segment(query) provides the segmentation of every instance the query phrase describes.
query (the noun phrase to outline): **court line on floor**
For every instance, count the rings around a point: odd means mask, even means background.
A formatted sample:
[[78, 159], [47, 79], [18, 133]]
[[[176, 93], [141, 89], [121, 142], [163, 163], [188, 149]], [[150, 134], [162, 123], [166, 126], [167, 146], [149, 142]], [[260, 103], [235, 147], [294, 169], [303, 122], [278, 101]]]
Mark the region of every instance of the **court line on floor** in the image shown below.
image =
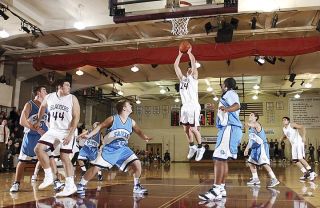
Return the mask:
[[200, 183], [199, 185], [195, 186], [189, 190], [185, 192], [170, 200], [164, 204], [158, 207], [158, 208], [167, 207], [171, 205], [184, 197], [192, 192], [196, 189], [200, 187]]

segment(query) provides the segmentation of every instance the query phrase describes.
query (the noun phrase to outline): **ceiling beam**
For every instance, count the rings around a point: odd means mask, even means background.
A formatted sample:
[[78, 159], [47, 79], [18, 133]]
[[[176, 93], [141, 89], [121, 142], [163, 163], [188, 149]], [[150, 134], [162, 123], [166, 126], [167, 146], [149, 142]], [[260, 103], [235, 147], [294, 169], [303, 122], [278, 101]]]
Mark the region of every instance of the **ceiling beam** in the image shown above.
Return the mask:
[[[171, 41], [177, 40], [198, 39], [211, 38], [217, 36], [217, 32], [207, 34], [205, 33], [192, 34], [186, 35], [182, 37], [174, 36], [154, 37], [150, 38], [138, 39], [127, 40], [117, 41], [113, 41], [85, 44], [79, 44], [72, 40], [68, 38], [55, 36], [66, 43], [71, 45], [65, 46], [49, 47], [45, 49], [30, 49], [15, 51], [8, 51], [4, 54], [10, 56], [15, 55], [21, 55], [36, 54], [40, 52], [42, 53], [49, 52], [53, 52], [69, 50], [76, 50], [86, 48], [99, 48], [115, 46], [126, 45], [136, 43], [155, 43]], [[244, 30], [234, 31], [234, 36], [240, 36], [252, 34], [258, 35], [269, 34], [291, 33], [308, 32], [315, 31], [316, 26], [303, 26], [301, 27], [274, 28], [259, 29], [253, 30]]]

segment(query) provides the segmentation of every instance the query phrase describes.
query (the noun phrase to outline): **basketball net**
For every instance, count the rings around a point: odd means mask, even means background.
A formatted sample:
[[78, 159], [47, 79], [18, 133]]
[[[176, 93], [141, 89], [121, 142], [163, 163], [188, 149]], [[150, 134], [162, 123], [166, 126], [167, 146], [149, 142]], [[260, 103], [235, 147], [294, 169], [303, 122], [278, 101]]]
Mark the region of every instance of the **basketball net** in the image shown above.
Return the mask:
[[[182, 17], [180, 18], [175, 18], [171, 19], [172, 27], [171, 33], [174, 35], [179, 36], [187, 35], [189, 31], [188, 30], [188, 23], [190, 19], [190, 17]], [[183, 0], [179, 0], [178, 4], [179, 4], [180, 8], [182, 6], [192, 6], [192, 4], [188, 2]], [[173, 6], [173, 11], [174, 13], [175, 9]]]
[[184, 17], [180, 18], [173, 18], [171, 21], [172, 25], [172, 29], [171, 32], [173, 35], [180, 36], [187, 35], [189, 31], [188, 30], [188, 23], [190, 19], [190, 17]]

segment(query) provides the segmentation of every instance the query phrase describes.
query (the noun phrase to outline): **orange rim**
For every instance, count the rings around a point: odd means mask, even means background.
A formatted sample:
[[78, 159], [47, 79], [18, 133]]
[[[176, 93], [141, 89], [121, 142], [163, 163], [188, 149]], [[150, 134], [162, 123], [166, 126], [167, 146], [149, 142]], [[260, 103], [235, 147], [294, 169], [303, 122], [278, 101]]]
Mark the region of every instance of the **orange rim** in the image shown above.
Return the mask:
[[180, 5], [192, 6], [192, 4], [186, 1], [181, 0], [180, 3]]

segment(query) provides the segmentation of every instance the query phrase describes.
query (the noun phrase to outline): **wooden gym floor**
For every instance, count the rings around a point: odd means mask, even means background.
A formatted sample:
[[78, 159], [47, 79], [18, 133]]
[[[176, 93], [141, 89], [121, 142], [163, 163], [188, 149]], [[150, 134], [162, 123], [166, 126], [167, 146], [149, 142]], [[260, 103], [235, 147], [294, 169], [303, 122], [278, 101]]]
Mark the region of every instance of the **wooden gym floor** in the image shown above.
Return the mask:
[[[149, 195], [143, 196], [133, 195], [132, 190], [133, 186], [132, 177], [125, 173], [120, 172], [116, 170], [108, 171], [104, 171], [104, 180], [100, 182], [95, 179], [89, 182], [85, 197], [80, 197], [76, 195], [64, 198], [53, 198], [54, 193], [51, 187], [41, 192], [36, 189], [40, 182], [33, 184], [30, 183], [32, 169], [28, 169], [21, 184], [20, 192], [13, 194], [8, 192], [14, 177], [14, 173], [0, 173], [0, 182], [2, 186], [0, 193], [0, 207], [36, 207], [40, 208], [49, 207], [63, 207], [67, 208], [76, 207], [109, 207], [113, 208], [130, 207], [138, 208], [147, 207], [156, 207], [163, 208], [167, 207], [176, 208], [205, 207], [279, 207], [287, 208], [288, 207], [301, 208], [320, 207], [320, 200], [319, 181], [318, 177], [314, 182], [300, 182], [299, 178], [301, 174], [298, 168], [288, 163], [287, 164], [273, 163], [272, 167], [281, 184], [270, 190], [265, 188], [268, 178], [264, 170], [259, 170], [260, 181], [262, 182], [260, 187], [247, 187], [246, 183], [251, 176], [249, 169], [244, 162], [234, 162], [229, 164], [229, 177], [227, 181], [226, 186], [228, 196], [223, 201], [204, 203], [198, 199], [198, 194], [207, 191], [213, 182], [213, 162], [202, 162], [198, 163], [172, 163], [169, 165], [163, 165], [154, 164], [143, 167], [142, 185], [149, 189]], [[79, 180], [79, 173], [75, 181]], [[316, 171], [318, 174], [318, 168], [316, 164]]]

